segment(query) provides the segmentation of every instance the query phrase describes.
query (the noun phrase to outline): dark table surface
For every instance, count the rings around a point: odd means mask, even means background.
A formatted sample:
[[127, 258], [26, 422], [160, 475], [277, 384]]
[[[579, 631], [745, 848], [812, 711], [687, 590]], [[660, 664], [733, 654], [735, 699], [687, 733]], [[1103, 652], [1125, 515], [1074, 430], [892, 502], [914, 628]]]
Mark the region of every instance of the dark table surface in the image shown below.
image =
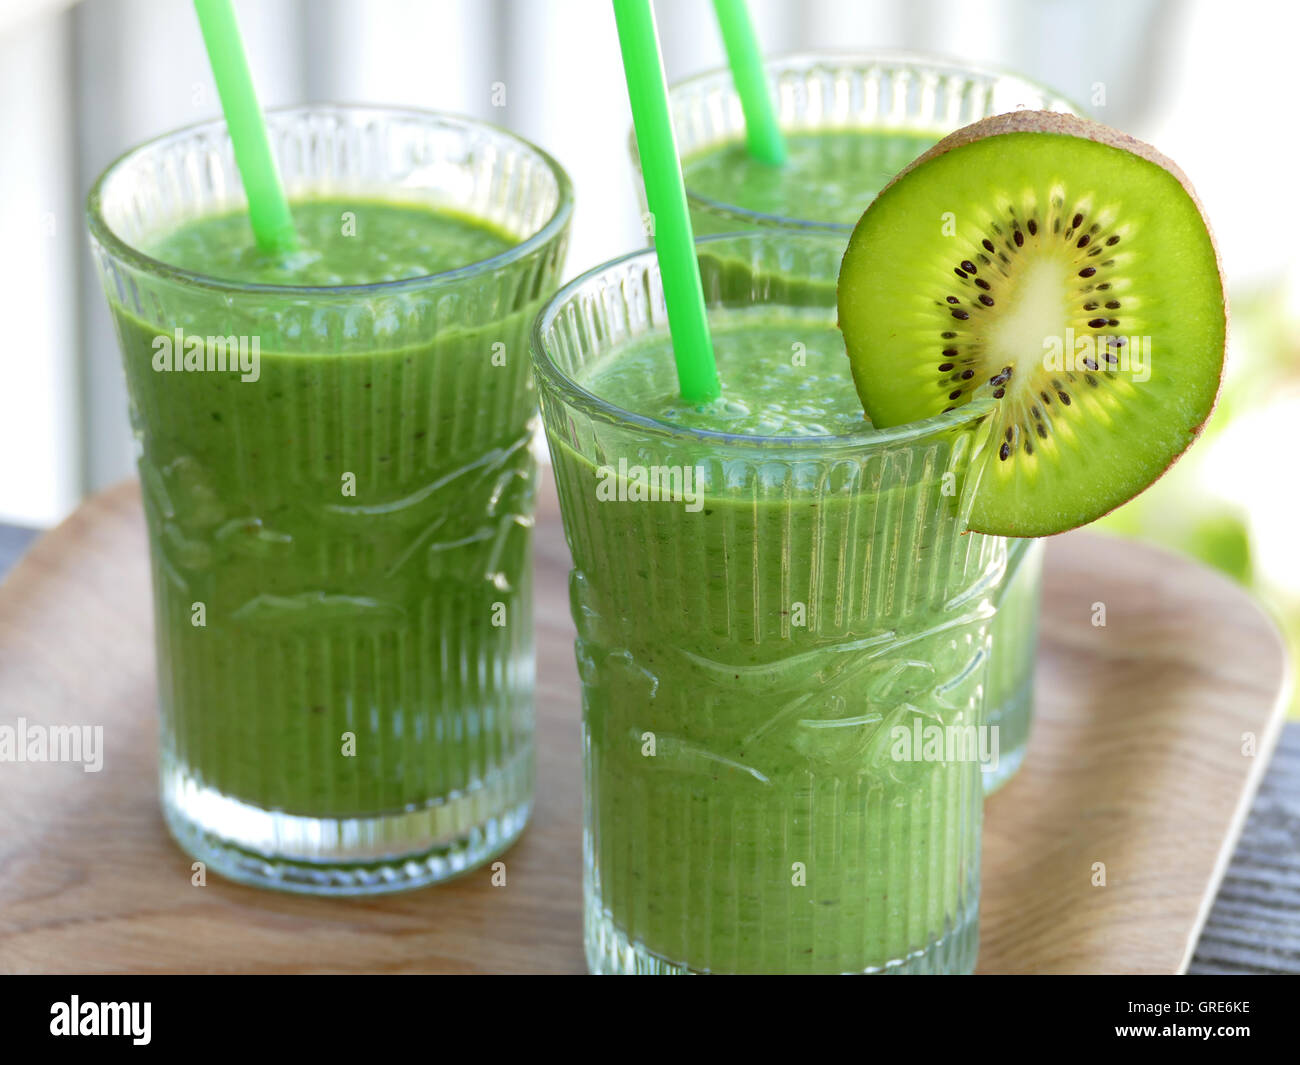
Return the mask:
[[[1300, 722], [1287, 722], [1205, 927], [1189, 970], [1193, 974], [1300, 974]], [[0, 525], [0, 581], [39, 531]]]

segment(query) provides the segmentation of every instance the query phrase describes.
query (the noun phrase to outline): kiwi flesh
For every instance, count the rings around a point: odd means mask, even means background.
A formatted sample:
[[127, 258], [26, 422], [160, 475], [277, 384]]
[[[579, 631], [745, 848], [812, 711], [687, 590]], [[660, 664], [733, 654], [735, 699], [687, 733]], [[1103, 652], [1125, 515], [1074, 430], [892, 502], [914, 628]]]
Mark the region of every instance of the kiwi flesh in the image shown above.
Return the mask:
[[1191, 443], [1214, 407], [1223, 371], [1228, 313], [1217, 250], [1198, 200], [1182, 171], [1148, 145], [1090, 120], [1052, 112], [1021, 111], [982, 120], [945, 138], [901, 172], [870, 205], [852, 234], [838, 280], [838, 311], [857, 391], [874, 426], [886, 428], [939, 415], [984, 396], [994, 401], [993, 428], [969, 522], [975, 531], [1012, 536], [1045, 536], [1085, 524], [1132, 498], [1157, 479]]

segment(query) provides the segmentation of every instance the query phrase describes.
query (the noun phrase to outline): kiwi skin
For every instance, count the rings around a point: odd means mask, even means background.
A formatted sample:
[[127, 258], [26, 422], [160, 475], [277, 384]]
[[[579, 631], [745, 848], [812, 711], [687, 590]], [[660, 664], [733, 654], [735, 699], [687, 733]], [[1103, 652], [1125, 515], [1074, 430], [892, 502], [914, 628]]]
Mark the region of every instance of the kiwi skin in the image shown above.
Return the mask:
[[[1081, 138], [1136, 155], [1162, 168], [1177, 180], [1195, 207], [1206, 230], [1213, 253], [1224, 317], [1225, 356], [1221, 363], [1213, 397], [1204, 417], [1197, 425], [1189, 428], [1190, 437], [1187, 447], [1172, 456], [1162, 471], [1152, 480], [1151, 485], [1166, 473], [1199, 436], [1217, 406], [1222, 390], [1230, 323], [1229, 305], [1224, 285], [1221, 253], [1203, 204], [1187, 176], [1177, 164], [1152, 146], [1118, 130], [1095, 121], [1071, 114], [1050, 111], [1018, 110], [984, 118], [953, 132], [911, 162], [882, 188], [877, 199], [910, 173], [933, 159], [973, 142], [1001, 135], [1020, 133], [1044, 133]], [[1086, 524], [1118, 509], [1136, 497], [1130, 497], [1082, 522]]]

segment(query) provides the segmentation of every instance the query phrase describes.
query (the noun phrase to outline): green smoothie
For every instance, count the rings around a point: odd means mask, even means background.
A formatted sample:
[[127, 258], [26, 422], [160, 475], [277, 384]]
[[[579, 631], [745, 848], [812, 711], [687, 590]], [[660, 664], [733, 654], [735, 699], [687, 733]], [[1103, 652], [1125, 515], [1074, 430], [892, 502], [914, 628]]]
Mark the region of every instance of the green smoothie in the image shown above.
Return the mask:
[[939, 140], [942, 134], [880, 129], [819, 130], [786, 132], [787, 163], [777, 168], [755, 161], [749, 154], [742, 139], [689, 154], [683, 164], [684, 179], [692, 200], [692, 216], [698, 234], [725, 228], [705, 201], [781, 219], [852, 226], [879, 191], [903, 168]]
[[344, 286], [399, 281], [455, 269], [492, 258], [512, 246], [516, 241], [485, 223], [445, 211], [435, 211], [419, 205], [361, 199], [338, 200], [312, 199], [296, 201], [291, 207], [299, 239], [299, 249], [283, 257], [265, 255], [256, 248], [246, 210], [205, 217], [181, 226], [142, 249], [164, 263], [218, 279], [268, 285], [311, 286]]
[[[176, 796], [215, 795], [255, 808], [315, 819], [363, 818], [445, 807], [447, 825], [495, 788], [512, 803], [526, 799], [531, 775], [531, 641], [529, 547], [535, 472], [528, 445], [535, 415], [525, 340], [531, 305], [475, 325], [471, 292], [443, 308], [412, 292], [372, 304], [320, 291], [264, 299], [256, 293], [233, 293], [227, 316], [215, 321], [211, 294], [189, 293], [182, 282], [159, 317], [190, 334], [255, 335], [260, 343], [260, 374], [252, 381], [230, 372], [159, 370], [158, 345], [174, 337], [114, 302], [129, 391], [153, 555], [163, 732], [164, 787]], [[347, 286], [415, 278], [491, 259], [517, 242], [486, 224], [407, 202], [309, 199], [291, 205], [303, 246], [284, 263], [257, 254], [244, 213], [199, 218], [141, 249], [169, 265], [228, 281], [295, 286]]]
[[[701, 410], [684, 406], [678, 395], [668, 336], [656, 333], [618, 347], [574, 378], [583, 389], [625, 410], [669, 425], [734, 435], [664, 440], [648, 430], [578, 450], [548, 411], [548, 427], [574, 567], [571, 587], [584, 699], [587, 805], [588, 957], [597, 971], [832, 972], [961, 970], [974, 961], [981, 776], [974, 762], [899, 760], [897, 728], [979, 725], [990, 606], [978, 593], [952, 594], [954, 575], [994, 567], [1001, 543], [962, 537], [958, 522], [944, 518], [939, 483], [961, 433], [868, 451], [872, 437], [853, 387], [842, 341], [822, 307], [761, 307], [709, 312], [724, 399]], [[695, 466], [697, 502], [638, 501], [631, 490], [604, 491], [621, 458], [628, 463]], [[828, 436], [863, 438], [863, 452], [828, 451]], [[789, 440], [766, 455], [760, 448], [775, 437]]]

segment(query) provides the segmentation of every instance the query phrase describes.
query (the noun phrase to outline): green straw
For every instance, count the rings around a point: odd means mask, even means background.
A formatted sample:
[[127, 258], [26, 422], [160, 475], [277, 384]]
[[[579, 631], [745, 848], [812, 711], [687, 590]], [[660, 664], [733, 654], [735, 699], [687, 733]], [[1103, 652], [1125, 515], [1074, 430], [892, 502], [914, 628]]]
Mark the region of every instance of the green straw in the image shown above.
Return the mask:
[[695, 245], [678, 158], [654, 16], [650, 0], [612, 0], [649, 210], [654, 221], [653, 235], [662, 281], [677, 372], [682, 398], [693, 405], [707, 403], [721, 394], [707, 319]]
[[193, 0], [231, 138], [235, 157], [247, 198], [250, 222], [258, 247], [263, 253], [275, 255], [293, 250], [297, 245], [297, 235], [270, 146], [231, 0]]
[[713, 0], [736, 90], [740, 98], [746, 125], [748, 152], [759, 162], [775, 166], [784, 164], [787, 156], [784, 139], [777, 123], [760, 50], [745, 0]]

